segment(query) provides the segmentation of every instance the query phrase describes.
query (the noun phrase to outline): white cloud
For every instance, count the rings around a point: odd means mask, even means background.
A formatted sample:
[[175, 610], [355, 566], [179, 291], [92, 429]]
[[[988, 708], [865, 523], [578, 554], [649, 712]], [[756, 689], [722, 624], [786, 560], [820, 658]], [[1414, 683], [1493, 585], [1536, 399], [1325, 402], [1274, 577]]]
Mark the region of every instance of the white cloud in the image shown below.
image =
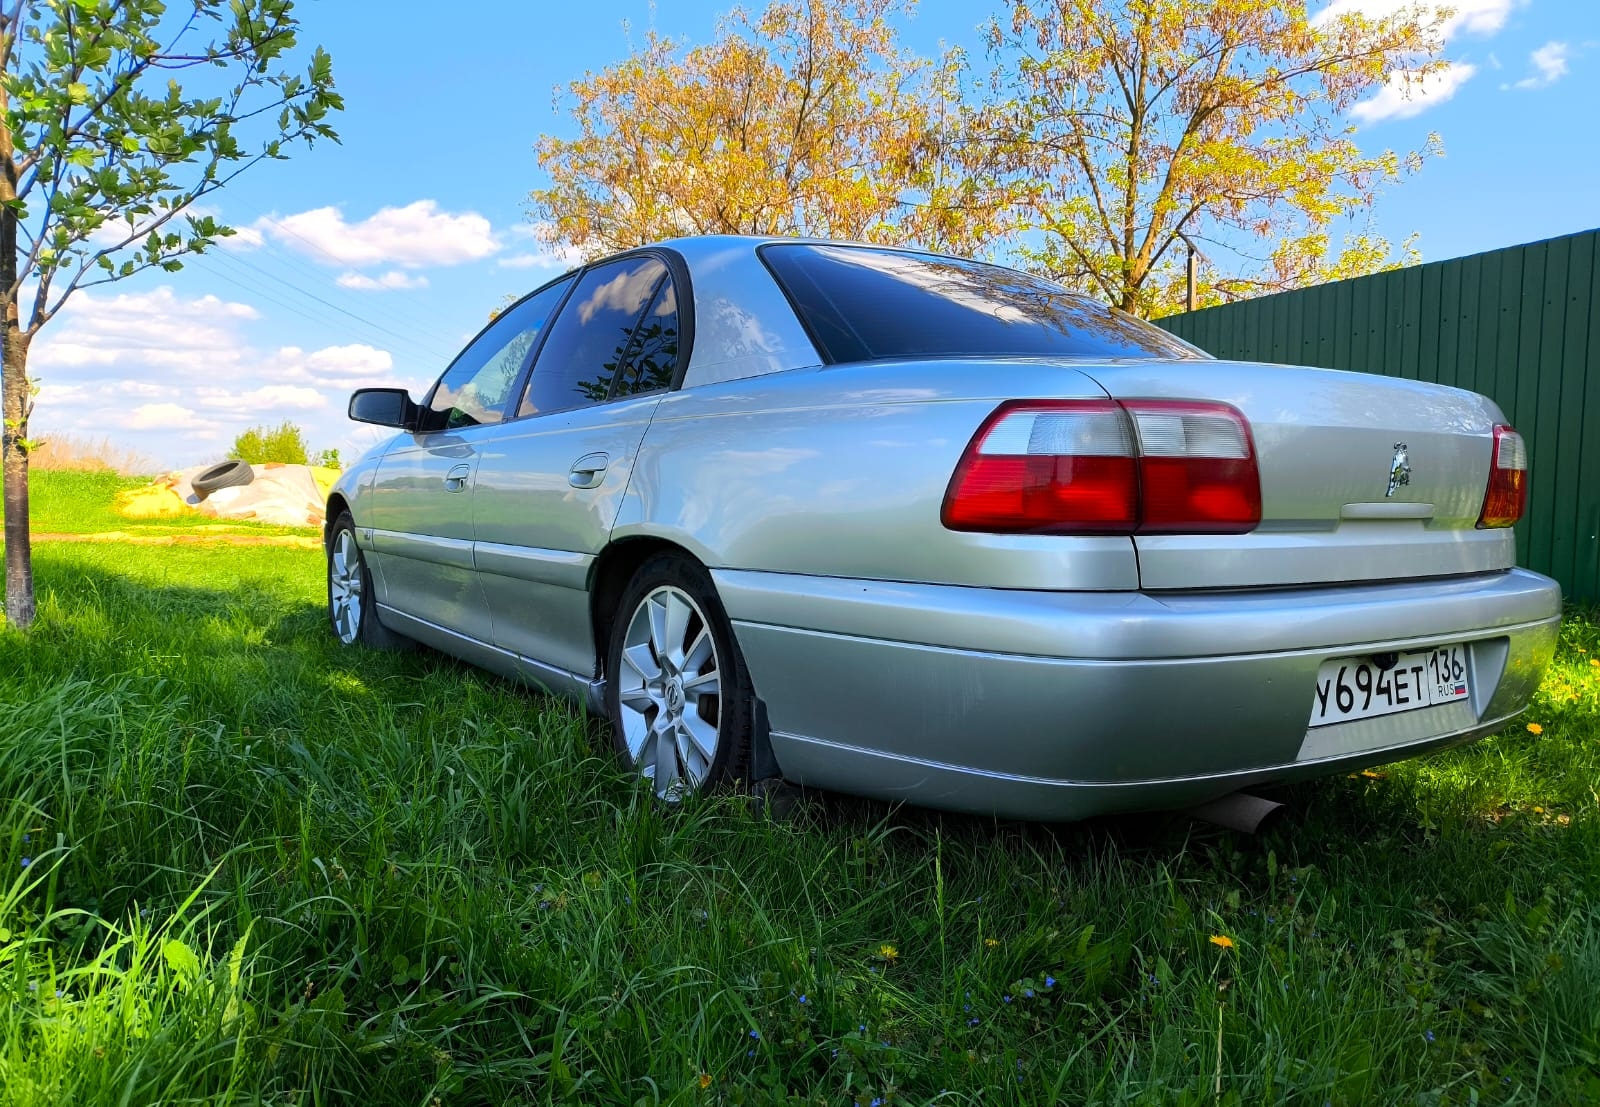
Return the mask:
[[1374, 20], [1412, 11], [1431, 13], [1446, 40], [1461, 31], [1484, 36], [1495, 34], [1504, 27], [1513, 11], [1525, 4], [1529, 0], [1458, 0], [1444, 4], [1420, 3], [1416, 0], [1334, 0], [1312, 17], [1312, 24], [1319, 26], [1346, 15], [1358, 14]]
[[202, 418], [192, 409], [176, 403], [140, 404], [129, 412], [124, 425], [130, 429], [163, 430], [212, 427], [214, 422]]
[[581, 265], [585, 259], [583, 253], [572, 246], [550, 247], [544, 240], [552, 227], [546, 220], [514, 225], [506, 231], [507, 237], [514, 239], [531, 239], [540, 240], [534, 249], [500, 259], [497, 263], [499, 267], [509, 269], [530, 269], [567, 270]]
[[340, 275], [335, 282], [341, 287], [360, 291], [405, 290], [427, 288], [429, 283], [426, 277], [407, 273], [401, 270], [395, 269], [383, 273], [375, 278], [353, 271], [349, 271]]
[[30, 354], [30, 371], [41, 372], [62, 368], [112, 365], [130, 362], [169, 372], [202, 373], [215, 369], [218, 358], [228, 359], [238, 322], [259, 317], [254, 307], [208, 295], [195, 299], [181, 299], [165, 285], [148, 293], [127, 293], [105, 297], [86, 291], [75, 294], [51, 328], [42, 331]]
[[282, 246], [324, 263], [351, 267], [384, 266], [407, 268], [454, 265], [484, 259], [502, 248], [488, 219], [474, 212], [453, 213], [440, 211], [436, 200], [423, 199], [401, 207], [385, 207], [366, 219], [348, 223], [339, 208], [329, 206], [286, 216], [264, 216], [251, 226]]
[[235, 234], [217, 239], [219, 247], [232, 251], [247, 251], [262, 247], [265, 243], [265, 238], [261, 231], [252, 226], [234, 227]]
[[1370, 124], [1390, 119], [1403, 119], [1413, 117], [1452, 98], [1461, 87], [1476, 74], [1477, 68], [1471, 64], [1453, 63], [1435, 73], [1420, 77], [1411, 72], [1394, 73], [1376, 95], [1354, 105], [1350, 113], [1360, 122]]
[[1501, 86], [1525, 90], [1545, 87], [1558, 81], [1569, 72], [1569, 63], [1574, 55], [1570, 44], [1562, 41], [1551, 41], [1531, 52], [1529, 61], [1536, 71], [1534, 75], [1518, 81], [1512, 86]]
[[497, 260], [498, 267], [507, 269], [556, 268], [563, 266], [560, 260], [550, 255], [531, 253], [522, 253]]
[[423, 386], [420, 374], [398, 371], [390, 351], [359, 343], [310, 349], [252, 343], [249, 328], [259, 315], [251, 305], [224, 301], [212, 296], [184, 297], [165, 286], [152, 291], [113, 297], [81, 292], [72, 299], [52, 326], [41, 333], [30, 354], [30, 368], [41, 384], [32, 426], [39, 438], [65, 433], [111, 438], [171, 468], [217, 460], [236, 435], [251, 426], [291, 420], [301, 425], [312, 448], [338, 447], [352, 457], [366, 441], [344, 416], [349, 390], [365, 385]]
[[196, 402], [205, 408], [253, 417], [259, 412], [278, 413], [284, 410], [295, 411], [308, 411], [328, 407], [328, 397], [313, 387], [273, 384], [242, 391], [222, 388], [198, 388], [192, 394]]

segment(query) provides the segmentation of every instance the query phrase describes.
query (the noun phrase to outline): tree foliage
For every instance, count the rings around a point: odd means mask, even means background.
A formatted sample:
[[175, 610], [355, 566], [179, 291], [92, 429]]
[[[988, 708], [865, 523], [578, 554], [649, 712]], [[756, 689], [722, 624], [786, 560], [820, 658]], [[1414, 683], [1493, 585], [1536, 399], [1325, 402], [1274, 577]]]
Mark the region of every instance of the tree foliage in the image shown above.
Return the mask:
[[1329, 236], [1336, 219], [1369, 210], [1380, 187], [1419, 165], [1438, 143], [1416, 152], [1363, 152], [1344, 114], [1360, 99], [1392, 79], [1415, 82], [1442, 66], [1437, 20], [1419, 5], [1380, 20], [1353, 15], [1318, 24], [1298, 0], [1010, 0], [1008, 13], [987, 28], [1001, 97], [973, 110], [971, 139], [994, 149], [1028, 225], [1042, 234], [1042, 243], [1024, 251], [1037, 266], [1132, 313], [1157, 314], [1181, 304], [1183, 236], [1256, 257], [1257, 265], [1232, 273], [1207, 264], [1199, 293], [1203, 300], [1231, 299], [1384, 268], [1391, 261], [1390, 244], [1370, 234], [1354, 234], [1335, 252]]
[[341, 107], [328, 55], [318, 47], [301, 73], [288, 68], [300, 29], [291, 0], [185, 0], [169, 9], [161, 0], [0, 0], [0, 330], [3, 334], [4, 458], [7, 618], [20, 626], [32, 621], [33, 603], [27, 521], [27, 459], [31, 388], [27, 375], [28, 345], [75, 291], [147, 271], [180, 269], [184, 255], [203, 251], [232, 230], [194, 206], [261, 161], [285, 159], [292, 146], [335, 137], [328, 116]]
[[900, 48], [892, 18], [910, 12], [911, 0], [778, 0], [754, 17], [739, 9], [720, 21], [713, 42], [689, 50], [652, 32], [627, 58], [568, 86], [579, 135], [571, 140], [544, 136], [536, 149], [550, 184], [530, 193], [532, 214], [551, 242], [596, 256], [683, 233], [806, 234], [895, 243], [914, 241], [959, 252], [974, 250], [997, 234], [999, 215], [953, 158], [950, 137], [959, 121], [959, 53], [928, 61]]
[[230, 456], [252, 464], [280, 463], [289, 464], [309, 464], [310, 453], [302, 430], [297, 424], [286, 420], [276, 427], [255, 426], [236, 436]]

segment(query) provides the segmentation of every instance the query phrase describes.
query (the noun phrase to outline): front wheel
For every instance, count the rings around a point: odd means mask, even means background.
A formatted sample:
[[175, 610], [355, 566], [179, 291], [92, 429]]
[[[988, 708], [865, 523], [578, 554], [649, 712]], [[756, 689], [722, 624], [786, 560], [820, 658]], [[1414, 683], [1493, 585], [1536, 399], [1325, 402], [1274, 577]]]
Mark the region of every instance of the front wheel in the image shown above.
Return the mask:
[[743, 775], [748, 765], [755, 697], [744, 662], [707, 572], [697, 563], [682, 554], [663, 554], [650, 559], [639, 569], [622, 598], [611, 627], [607, 660], [606, 702], [616, 747], [623, 760], [648, 780], [658, 799], [671, 803]]
[[329, 535], [327, 548], [328, 570], [328, 612], [331, 629], [344, 646], [359, 644], [378, 649], [403, 649], [412, 645], [409, 640], [383, 626], [377, 619], [370, 572], [357, 542], [352, 516], [346, 511], [338, 516]]

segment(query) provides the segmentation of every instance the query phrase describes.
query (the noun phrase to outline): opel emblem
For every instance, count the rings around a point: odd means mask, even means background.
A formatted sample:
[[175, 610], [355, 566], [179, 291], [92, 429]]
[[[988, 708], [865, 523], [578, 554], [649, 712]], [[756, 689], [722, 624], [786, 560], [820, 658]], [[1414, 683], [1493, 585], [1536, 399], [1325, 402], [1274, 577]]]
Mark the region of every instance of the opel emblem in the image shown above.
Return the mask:
[[1386, 494], [1386, 498], [1393, 498], [1397, 489], [1410, 484], [1411, 470], [1408, 457], [1408, 449], [1405, 443], [1395, 444]]

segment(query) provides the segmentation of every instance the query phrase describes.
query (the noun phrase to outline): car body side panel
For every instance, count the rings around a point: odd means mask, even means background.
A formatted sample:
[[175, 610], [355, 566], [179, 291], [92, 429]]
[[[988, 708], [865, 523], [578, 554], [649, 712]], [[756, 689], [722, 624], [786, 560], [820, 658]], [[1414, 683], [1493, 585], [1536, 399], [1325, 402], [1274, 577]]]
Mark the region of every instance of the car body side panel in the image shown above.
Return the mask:
[[[610, 403], [505, 423], [483, 441], [473, 505], [477, 569], [491, 614], [496, 647], [576, 673], [593, 677], [597, 668], [587, 586], [589, 566], [607, 542], [632, 471], [635, 454], [662, 396], [656, 392]], [[588, 488], [572, 469], [580, 464], [604, 466], [588, 478], [600, 482]]]
[[406, 437], [391, 446], [379, 461], [369, 497], [364, 496], [357, 526], [371, 531], [370, 548], [386, 583], [382, 604], [485, 642], [492, 639], [488, 608], [473, 564], [472, 481], [479, 461], [478, 444], [493, 427], [472, 427], [440, 433]]
[[613, 537], [653, 535], [681, 543], [709, 566], [877, 580], [901, 580], [1046, 589], [1109, 590], [1137, 588], [1137, 567], [1130, 538], [976, 534], [947, 530], [939, 517], [950, 478], [971, 436], [1002, 399], [1015, 393], [1092, 399], [1103, 394], [1080, 373], [1062, 364], [1018, 364], [999, 374], [958, 362], [914, 366], [870, 365], [807, 369], [685, 390], [664, 397], [645, 438]]
[[724, 381], [748, 378], [821, 364], [822, 359], [791, 309], [784, 294], [756, 254], [753, 239], [720, 236], [680, 240], [671, 243], [691, 269], [695, 336], [683, 384], [689, 388]]

